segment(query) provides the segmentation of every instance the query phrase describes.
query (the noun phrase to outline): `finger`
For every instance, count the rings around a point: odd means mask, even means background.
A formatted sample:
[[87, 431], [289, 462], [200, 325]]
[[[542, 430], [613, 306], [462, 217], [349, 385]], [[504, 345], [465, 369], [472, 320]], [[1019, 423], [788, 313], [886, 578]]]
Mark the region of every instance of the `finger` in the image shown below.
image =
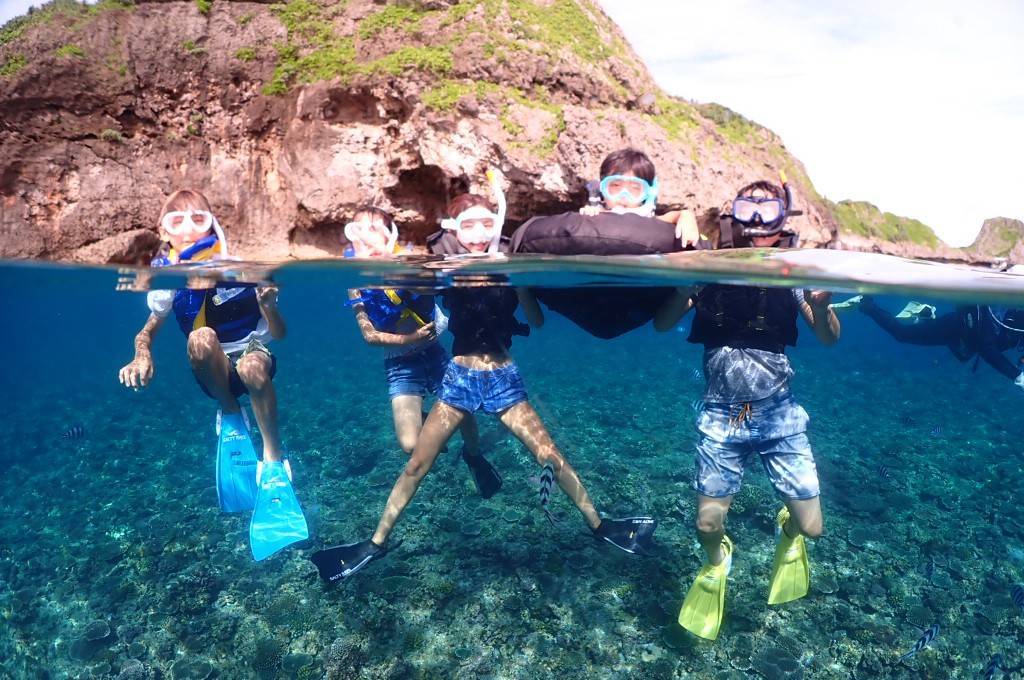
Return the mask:
[[118, 378], [119, 382], [123, 385], [127, 385], [125, 378], [124, 370], [123, 368], [119, 370], [118, 374]]

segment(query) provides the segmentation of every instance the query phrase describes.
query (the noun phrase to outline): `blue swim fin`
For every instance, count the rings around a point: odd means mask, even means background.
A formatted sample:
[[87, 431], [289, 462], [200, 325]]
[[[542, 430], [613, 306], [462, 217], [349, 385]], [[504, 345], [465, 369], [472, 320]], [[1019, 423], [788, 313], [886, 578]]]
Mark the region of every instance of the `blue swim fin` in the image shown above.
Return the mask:
[[257, 492], [256, 477], [256, 468], [258, 461], [249, 432], [248, 421], [243, 412], [236, 414], [224, 414], [218, 410], [216, 428], [218, 435], [218, 444], [216, 468], [216, 486], [220, 507], [225, 512], [238, 512], [252, 510], [255, 506]]
[[291, 483], [290, 467], [286, 461], [267, 461], [258, 463], [256, 475], [258, 489], [255, 506], [250, 525], [250, 544], [254, 559], [260, 561], [272, 555], [290, 544], [306, 540], [309, 536], [307, 523]]

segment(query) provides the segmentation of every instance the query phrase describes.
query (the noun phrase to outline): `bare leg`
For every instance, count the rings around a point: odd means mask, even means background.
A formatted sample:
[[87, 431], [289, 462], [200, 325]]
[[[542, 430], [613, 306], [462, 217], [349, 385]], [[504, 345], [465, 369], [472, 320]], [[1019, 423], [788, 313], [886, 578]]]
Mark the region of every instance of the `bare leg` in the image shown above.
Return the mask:
[[389, 496], [386, 507], [372, 538], [373, 542], [379, 546], [384, 546], [394, 526], [418, 489], [421, 482], [434, 463], [441, 450], [465, 417], [467, 413], [441, 402], [437, 402], [429, 414], [417, 441], [411, 457], [402, 474], [396, 482]]
[[480, 453], [480, 442], [479, 431], [477, 421], [473, 414], [467, 414], [459, 428], [466, 452], [469, 457], [477, 457]]
[[823, 532], [823, 519], [820, 502], [820, 496], [804, 500], [785, 500], [786, 505], [790, 512], [790, 518], [782, 528], [789, 537], [794, 538], [800, 534], [810, 538], [819, 538]]
[[188, 357], [193, 371], [197, 378], [219, 403], [224, 413], [235, 414], [240, 412], [241, 407], [237, 399], [231, 394], [229, 377], [230, 361], [223, 351], [214, 329], [204, 327], [193, 331], [189, 334], [187, 344]]
[[400, 445], [406, 454], [412, 454], [423, 425], [422, 409], [423, 405], [423, 398], [417, 395], [401, 395], [394, 397], [391, 401], [395, 431]]
[[557, 449], [543, 423], [531, 405], [525, 401], [517, 404], [500, 414], [500, 420], [533, 454], [540, 465], [551, 464], [559, 485], [583, 515], [589, 527], [593, 530], [600, 525], [601, 519], [593, 505], [578, 475]]
[[270, 373], [272, 364], [271, 358], [262, 352], [254, 352], [244, 356], [237, 362], [236, 369], [240, 378], [248, 389], [252, 406], [264, 442], [263, 459], [269, 461], [277, 461], [281, 459], [281, 449], [276, 392], [272, 382]]
[[724, 536], [724, 530], [725, 520], [733, 499], [733, 495], [722, 498], [715, 498], [702, 495], [698, 495], [698, 510], [696, 524], [696, 528], [699, 540], [707, 555], [709, 562], [713, 565], [719, 565], [725, 557], [721, 549], [722, 540]]

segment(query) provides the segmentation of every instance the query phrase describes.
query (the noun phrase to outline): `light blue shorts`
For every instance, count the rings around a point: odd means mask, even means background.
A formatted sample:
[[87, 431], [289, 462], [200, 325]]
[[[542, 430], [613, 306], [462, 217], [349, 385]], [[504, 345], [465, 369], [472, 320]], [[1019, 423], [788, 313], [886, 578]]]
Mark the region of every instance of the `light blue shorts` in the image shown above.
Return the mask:
[[705, 403], [698, 414], [696, 425], [701, 435], [697, 445], [695, 488], [701, 495], [720, 498], [739, 493], [745, 468], [755, 455], [759, 458], [779, 496], [787, 499], [802, 500], [817, 497], [820, 493], [816, 467], [806, 431], [809, 419], [805, 410], [795, 402], [787, 387], [768, 398], [745, 404]]

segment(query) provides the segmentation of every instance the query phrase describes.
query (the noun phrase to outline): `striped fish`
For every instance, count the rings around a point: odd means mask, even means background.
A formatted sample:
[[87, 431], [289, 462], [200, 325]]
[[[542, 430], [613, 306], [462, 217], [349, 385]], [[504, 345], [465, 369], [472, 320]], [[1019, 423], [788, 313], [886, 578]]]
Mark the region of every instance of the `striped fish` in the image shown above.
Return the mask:
[[940, 624], [934, 624], [924, 631], [920, 638], [916, 642], [910, 651], [900, 657], [901, 662], [907, 660], [913, 657], [931, 643], [938, 635], [940, 631]]
[[551, 463], [545, 463], [540, 479], [539, 490], [541, 507], [549, 522], [554, 526], [558, 521], [551, 512], [549, 508], [550, 498], [554, 483], [554, 471]]
[[984, 680], [993, 680], [997, 671], [1001, 670], [1003, 661], [1001, 654], [995, 654], [986, 666], [983, 676]]
[[690, 405], [694, 412], [699, 412], [703, 410], [704, 406], [704, 402], [699, 399], [694, 399]]
[[62, 439], [67, 440], [78, 440], [83, 438], [85, 434], [85, 428], [79, 425], [75, 425], [66, 430], [62, 435]]
[[930, 431], [930, 435], [934, 438], [941, 436], [943, 431], [940, 426], [936, 426]]
[[703, 381], [703, 374], [700, 369], [693, 369], [691, 376], [694, 381]]
[[1016, 606], [1020, 609], [1024, 610], [1024, 586], [1018, 584], [1013, 587], [1011, 591], [1011, 597], [1014, 604]]
[[886, 479], [890, 478], [890, 473], [889, 468], [884, 464], [880, 464], [877, 469], [877, 472], [880, 479]]

